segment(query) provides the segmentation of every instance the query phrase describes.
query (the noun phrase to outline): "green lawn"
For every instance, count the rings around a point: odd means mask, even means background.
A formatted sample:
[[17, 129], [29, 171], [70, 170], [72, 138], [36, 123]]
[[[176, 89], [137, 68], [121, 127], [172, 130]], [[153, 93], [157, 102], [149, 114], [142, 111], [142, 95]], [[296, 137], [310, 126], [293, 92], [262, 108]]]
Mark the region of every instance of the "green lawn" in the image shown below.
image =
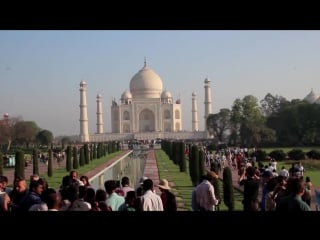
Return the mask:
[[[311, 181], [315, 187], [320, 187], [320, 160], [302, 160], [301, 162], [305, 169], [304, 175], [305, 177], [308, 176], [310, 177]], [[289, 170], [291, 167], [293, 162], [294, 163], [298, 161], [294, 161], [290, 160], [291, 161], [279, 161], [277, 164], [277, 171], [279, 171], [284, 165], [287, 170]], [[263, 162], [264, 165], [268, 165], [270, 163], [268, 162]]]
[[[70, 173], [66, 171], [65, 165], [65, 161], [64, 161], [61, 168], [60, 168], [53, 170], [53, 175], [52, 177], [48, 177], [47, 173], [43, 174], [40, 174], [40, 176], [45, 178], [48, 182], [49, 186], [55, 189], [59, 188], [62, 182], [62, 178]], [[103, 157], [100, 157], [102, 158], [92, 160], [89, 164], [83, 166], [76, 169], [78, 171], [79, 175], [80, 176], [84, 174], [104, 163], [109, 161], [118, 155], [122, 153], [120, 152], [116, 152]]]

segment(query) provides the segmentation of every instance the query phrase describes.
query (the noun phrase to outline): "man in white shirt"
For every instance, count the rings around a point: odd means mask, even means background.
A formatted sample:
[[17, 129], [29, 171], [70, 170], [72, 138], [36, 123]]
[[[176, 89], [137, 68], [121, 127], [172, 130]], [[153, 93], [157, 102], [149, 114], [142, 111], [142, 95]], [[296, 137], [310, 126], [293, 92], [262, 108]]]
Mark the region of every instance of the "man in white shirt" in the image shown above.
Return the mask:
[[218, 175], [213, 172], [209, 172], [206, 176], [206, 178], [197, 186], [195, 190], [195, 194], [197, 206], [199, 206], [199, 210], [202, 211], [215, 211], [216, 204], [217, 206], [219, 202], [220, 201], [216, 198], [214, 188], [212, 184], [218, 177]]
[[153, 182], [151, 179], [147, 179], [143, 181], [143, 188], [144, 194], [141, 198], [141, 205], [142, 211], [163, 211], [163, 204], [160, 196], [153, 192]]

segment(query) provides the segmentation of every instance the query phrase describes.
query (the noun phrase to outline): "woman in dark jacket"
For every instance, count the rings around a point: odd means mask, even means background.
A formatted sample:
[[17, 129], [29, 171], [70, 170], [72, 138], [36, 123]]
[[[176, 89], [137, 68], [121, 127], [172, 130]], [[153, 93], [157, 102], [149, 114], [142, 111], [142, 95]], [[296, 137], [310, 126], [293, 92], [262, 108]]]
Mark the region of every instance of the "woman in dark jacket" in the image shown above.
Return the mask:
[[170, 189], [168, 182], [166, 179], [161, 179], [158, 186], [161, 192], [161, 195], [160, 195], [163, 205], [164, 211], [172, 212], [177, 211], [177, 204], [175, 196], [172, 192], [169, 191]]

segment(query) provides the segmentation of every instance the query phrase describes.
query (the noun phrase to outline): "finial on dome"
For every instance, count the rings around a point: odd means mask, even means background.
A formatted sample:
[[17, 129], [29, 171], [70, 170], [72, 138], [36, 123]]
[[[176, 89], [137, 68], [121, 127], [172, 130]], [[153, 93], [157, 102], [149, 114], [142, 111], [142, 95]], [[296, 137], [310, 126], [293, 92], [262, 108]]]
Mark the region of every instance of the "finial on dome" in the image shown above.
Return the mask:
[[144, 57], [144, 67], [146, 67], [147, 66], [146, 57]]

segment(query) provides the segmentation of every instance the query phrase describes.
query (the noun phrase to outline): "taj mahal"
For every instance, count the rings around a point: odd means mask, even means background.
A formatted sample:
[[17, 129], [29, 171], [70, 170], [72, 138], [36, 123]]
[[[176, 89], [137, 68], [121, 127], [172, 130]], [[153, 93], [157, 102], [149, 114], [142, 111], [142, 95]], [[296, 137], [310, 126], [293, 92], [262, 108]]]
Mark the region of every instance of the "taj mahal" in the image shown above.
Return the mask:
[[[80, 142], [91, 142], [114, 141], [112, 140], [122, 141], [135, 139], [139, 140], [166, 139], [200, 139], [213, 138], [207, 131], [199, 131], [198, 123], [197, 100], [196, 93], [192, 92], [192, 102], [190, 107], [192, 114], [192, 131], [182, 131], [182, 104], [180, 99], [174, 100], [170, 92], [164, 89], [162, 80], [158, 74], [148, 67], [145, 60], [142, 68], [130, 80], [129, 90], [125, 90], [122, 94], [118, 103], [114, 98], [111, 105], [111, 133], [106, 133], [103, 129], [103, 119], [102, 98], [101, 94], [97, 94], [96, 119], [96, 124], [97, 128], [96, 133], [90, 134], [88, 130], [87, 101], [86, 98], [86, 82], [81, 80], [80, 85]], [[207, 77], [204, 82], [205, 99], [204, 100], [204, 122], [208, 115], [212, 113], [212, 105], [210, 81]]]

